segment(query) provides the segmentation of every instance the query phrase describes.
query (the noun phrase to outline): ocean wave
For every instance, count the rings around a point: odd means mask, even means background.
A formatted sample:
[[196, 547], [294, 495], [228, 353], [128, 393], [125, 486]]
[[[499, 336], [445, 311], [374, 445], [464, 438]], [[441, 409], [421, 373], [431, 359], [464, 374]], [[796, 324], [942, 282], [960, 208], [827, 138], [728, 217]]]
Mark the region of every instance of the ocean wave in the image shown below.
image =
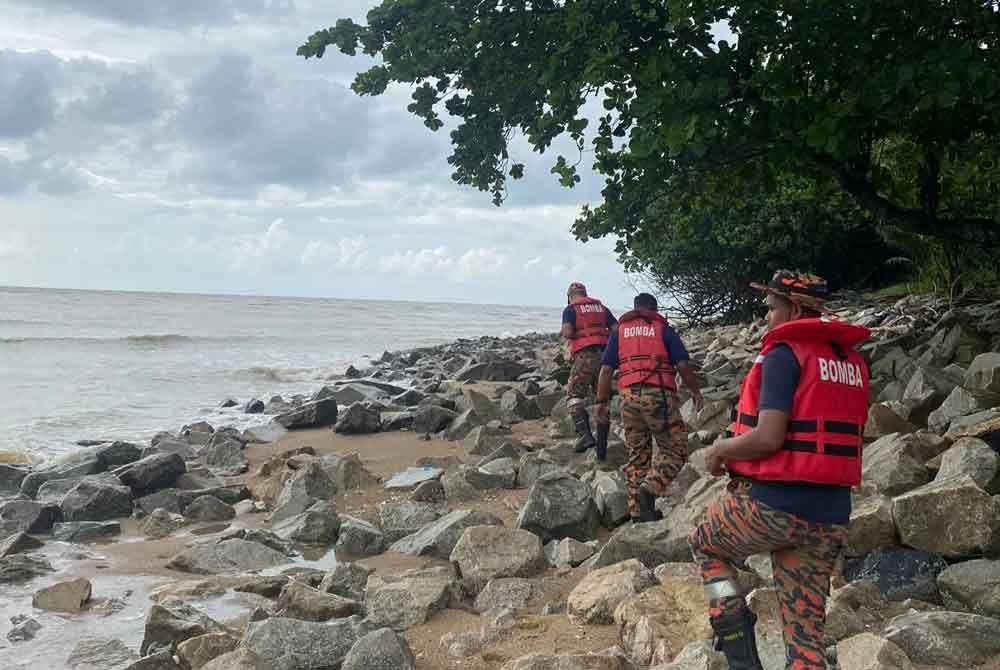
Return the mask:
[[332, 381], [343, 378], [346, 366], [334, 368], [301, 368], [279, 367], [256, 366], [249, 368], [246, 372], [253, 376], [262, 377], [275, 382], [287, 383]]

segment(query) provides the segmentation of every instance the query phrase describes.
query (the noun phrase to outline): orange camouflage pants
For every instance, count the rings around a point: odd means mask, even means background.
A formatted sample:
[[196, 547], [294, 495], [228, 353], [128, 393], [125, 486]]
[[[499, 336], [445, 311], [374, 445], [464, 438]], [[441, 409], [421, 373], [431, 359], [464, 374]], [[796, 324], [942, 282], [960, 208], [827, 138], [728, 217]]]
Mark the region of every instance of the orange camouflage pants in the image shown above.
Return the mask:
[[[690, 534], [689, 542], [706, 586], [737, 578], [734, 563], [757, 553], [771, 552], [775, 586], [779, 597], [788, 670], [827, 670], [824, 642], [827, 598], [830, 590], [830, 580], [846, 541], [847, 526], [808, 522], [796, 516], [759, 503], [749, 496], [749, 483], [743, 480], [734, 480], [729, 483], [728, 493], [709, 507], [706, 520]], [[710, 617], [733, 616], [746, 606], [743, 597], [739, 595], [709, 600]]]
[[622, 417], [629, 460], [625, 467], [628, 492], [628, 511], [633, 518], [638, 517], [637, 494], [640, 484], [656, 496], [661, 496], [680, 471], [687, 461], [687, 430], [679, 411], [680, 403], [676, 392], [655, 386], [637, 384], [622, 390]]

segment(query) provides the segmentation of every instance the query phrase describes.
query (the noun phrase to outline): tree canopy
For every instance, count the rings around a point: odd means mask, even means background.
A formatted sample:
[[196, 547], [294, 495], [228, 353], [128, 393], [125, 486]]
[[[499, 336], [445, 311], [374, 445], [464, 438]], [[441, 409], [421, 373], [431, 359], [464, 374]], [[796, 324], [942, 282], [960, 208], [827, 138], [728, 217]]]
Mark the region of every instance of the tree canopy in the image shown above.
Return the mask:
[[605, 180], [602, 203], [583, 212], [574, 229], [579, 238], [617, 234], [635, 258], [650, 259], [627, 245], [711, 214], [714, 227], [724, 226], [726, 201], [713, 200], [703, 184], [750, 196], [794, 177], [798, 186], [778, 197], [803, 215], [821, 199], [873, 232], [889, 228], [955, 245], [1000, 246], [1000, 6], [996, 0], [386, 0], [369, 12], [364, 26], [345, 18], [311, 36], [298, 52], [305, 57], [322, 57], [328, 47], [378, 57], [380, 63], [357, 75], [352, 88], [361, 95], [379, 95], [393, 82], [414, 86], [411, 110], [433, 131], [443, 127], [442, 115], [455, 116], [450, 162], [455, 180], [490, 192], [498, 205], [504, 199], [506, 179], [523, 179], [526, 167], [508, 152], [512, 138], [520, 132], [537, 152], [545, 152], [559, 136], [572, 139], [580, 155], [555, 157], [552, 170], [566, 187], [577, 183], [580, 158], [591, 155], [594, 168]]

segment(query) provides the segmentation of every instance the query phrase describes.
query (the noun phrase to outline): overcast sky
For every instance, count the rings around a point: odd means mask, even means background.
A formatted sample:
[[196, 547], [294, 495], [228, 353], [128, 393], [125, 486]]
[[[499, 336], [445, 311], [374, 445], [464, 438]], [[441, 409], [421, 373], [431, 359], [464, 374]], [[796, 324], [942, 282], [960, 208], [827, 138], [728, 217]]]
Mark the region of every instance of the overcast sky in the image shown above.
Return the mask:
[[568, 281], [582, 280], [609, 303], [623, 305], [631, 293], [609, 240], [579, 244], [568, 229], [583, 202], [599, 202], [600, 180], [589, 174], [575, 190], [562, 189], [548, 170], [555, 155], [530, 155], [523, 144], [517, 157], [528, 164], [526, 180], [513, 184], [506, 204], [498, 210], [487, 194], [450, 182], [448, 134], [430, 132], [405, 110], [410, 92], [401, 88], [377, 98], [359, 98], [347, 88], [355, 72], [367, 63], [330, 50], [324, 59], [305, 61], [294, 52], [311, 32], [347, 15], [361, 20], [375, 0], [0, 0], [0, 284], [9, 285], [543, 304], [560, 304]]

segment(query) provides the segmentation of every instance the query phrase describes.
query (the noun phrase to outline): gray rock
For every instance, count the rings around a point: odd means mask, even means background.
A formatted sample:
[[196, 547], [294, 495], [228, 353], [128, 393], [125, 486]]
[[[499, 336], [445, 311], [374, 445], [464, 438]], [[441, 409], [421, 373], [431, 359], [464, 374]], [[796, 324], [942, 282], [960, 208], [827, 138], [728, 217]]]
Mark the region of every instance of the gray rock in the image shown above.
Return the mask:
[[341, 521], [336, 547], [338, 552], [353, 556], [366, 556], [382, 553], [385, 547], [385, 536], [379, 528], [363, 520], [344, 515], [340, 517]]
[[298, 581], [292, 580], [285, 585], [281, 592], [277, 601], [278, 615], [306, 621], [318, 622], [351, 616], [358, 613], [361, 607], [357, 601], [316, 589]]
[[215, 522], [232, 520], [236, 515], [235, 511], [232, 506], [228, 505], [217, 498], [209, 495], [203, 495], [193, 500], [186, 508], [184, 512], [184, 516], [194, 521], [205, 522]]
[[910, 660], [902, 650], [894, 643], [871, 633], [862, 633], [851, 638], [838, 643], [836, 648], [838, 667], [847, 670], [911, 670], [912, 666]]
[[329, 503], [320, 503], [299, 515], [284, 520], [273, 527], [274, 533], [281, 539], [300, 544], [327, 546], [332, 545], [337, 541], [341, 524], [340, 517]]
[[537, 403], [533, 398], [529, 398], [519, 391], [514, 388], [503, 393], [500, 400], [500, 411], [504, 416], [516, 419], [525, 420], [534, 420], [542, 418], [543, 414]]
[[907, 434], [915, 431], [918, 428], [902, 417], [891, 407], [885, 403], [877, 403], [870, 406], [864, 433], [865, 439], [877, 439], [893, 433]]
[[484, 455], [492, 453], [501, 447], [507, 442], [513, 439], [510, 429], [496, 424], [478, 426], [471, 430], [464, 440], [464, 444], [472, 455]]
[[337, 493], [337, 488], [335, 483], [318, 463], [309, 462], [291, 477], [286, 483], [274, 504], [274, 511], [272, 515], [272, 522], [277, 523], [303, 513], [319, 501], [332, 499]]
[[287, 564], [289, 559], [282, 553], [264, 545], [239, 539], [231, 539], [215, 544], [198, 545], [184, 551], [173, 558], [165, 566], [170, 569], [188, 573], [209, 575], [230, 574], [259, 570]]
[[656, 582], [651, 571], [634, 558], [627, 561], [593, 571], [581, 580], [568, 596], [568, 615], [576, 625], [593, 624], [609, 624], [613, 622], [616, 608], [627, 599], [652, 587]]
[[445, 501], [446, 493], [443, 485], [440, 480], [426, 481], [416, 486], [410, 496], [410, 500], [415, 502], [438, 503]]
[[883, 631], [884, 637], [899, 646], [909, 658], [918, 660], [924, 664], [954, 668], [970, 668], [1000, 653], [1000, 620], [971, 614], [951, 612], [915, 612], [901, 615], [888, 622]]
[[23, 615], [12, 617], [11, 621], [13, 625], [12, 629], [7, 634], [8, 641], [15, 643], [29, 641], [35, 638], [36, 635], [43, 627], [33, 618]]
[[377, 516], [378, 524], [384, 535], [387, 543], [394, 543], [417, 532], [427, 525], [442, 517], [448, 510], [439, 505], [406, 501], [384, 502], [378, 505]]
[[389, 628], [382, 628], [362, 637], [351, 649], [344, 661], [342, 670], [416, 670], [416, 660], [405, 638]]
[[445, 498], [450, 501], [465, 501], [477, 499], [481, 495], [479, 491], [468, 482], [466, 469], [462, 468], [451, 472], [447, 472], [441, 479], [441, 483]]
[[367, 581], [374, 570], [356, 563], [344, 562], [338, 563], [336, 567], [325, 575], [318, 588], [325, 593], [331, 593], [360, 602], [364, 600]]
[[204, 635], [189, 639], [179, 644], [177, 650], [177, 655], [181, 662], [181, 666], [193, 670], [200, 670], [216, 658], [235, 651], [239, 643], [238, 639], [229, 634], [223, 633], [209, 633]]
[[134, 495], [141, 496], [155, 491], [173, 486], [180, 476], [186, 472], [186, 466], [184, 461], [178, 454], [161, 454], [148, 457], [116, 469], [114, 473], [124, 484], [132, 489]]
[[46, 504], [60, 505], [68, 493], [81, 482], [86, 480], [91, 482], [114, 486], [122, 486], [121, 482], [115, 476], [108, 473], [65, 479], [52, 479], [47, 481], [40, 486], [35, 497], [35, 501]]
[[984, 489], [989, 489], [997, 475], [1000, 462], [996, 452], [985, 442], [976, 438], [969, 437], [960, 439], [950, 448], [942, 454], [941, 464], [935, 480], [943, 480], [953, 477], [964, 475], [970, 476], [978, 486]]
[[559, 541], [553, 540], [544, 547], [547, 559], [552, 567], [576, 567], [584, 562], [594, 555], [597, 542], [590, 543], [582, 543], [571, 538], [565, 538]]
[[850, 560], [845, 563], [843, 571], [844, 578], [850, 582], [869, 580], [875, 583], [884, 598], [890, 601], [901, 601], [912, 599], [935, 603], [941, 601], [937, 584], [937, 576], [947, 568], [947, 563], [939, 556], [927, 552], [903, 548], [884, 548], [873, 551], [860, 559]]
[[409, 389], [404, 392], [393, 397], [392, 402], [396, 405], [407, 407], [417, 407], [427, 396], [423, 393], [415, 389]]
[[77, 643], [66, 662], [69, 670], [106, 670], [138, 660], [138, 656], [122, 640], [103, 638], [84, 638]]
[[0, 504], [0, 531], [7, 529], [10, 533], [19, 532], [25, 532], [31, 534], [40, 534], [49, 532], [53, 524], [62, 519], [62, 513], [59, 507], [30, 500], [13, 500]]
[[540, 585], [534, 581], [522, 578], [501, 578], [490, 580], [480, 594], [476, 597], [474, 605], [476, 612], [484, 613], [495, 608], [508, 608], [515, 611], [525, 610], [533, 603], [540, 600], [544, 597], [544, 592]]
[[357, 616], [325, 623], [311, 623], [283, 617], [273, 617], [263, 621], [249, 624], [240, 646], [255, 653], [267, 667], [283, 670], [323, 670], [340, 667], [350, 650], [358, 640], [369, 632], [369, 626]]
[[443, 433], [444, 437], [449, 440], [462, 440], [466, 438], [474, 428], [481, 426], [487, 422], [475, 412], [475, 410], [469, 409], [457, 416]]
[[395, 576], [385, 576], [373, 575], [369, 578], [366, 589], [365, 606], [369, 621], [375, 626], [391, 628], [398, 631], [402, 631], [425, 622], [436, 612], [447, 607], [453, 602], [458, 602], [458, 583], [450, 568], [437, 567], [420, 570], [411, 570]]
[[937, 409], [930, 413], [928, 417], [928, 426], [933, 432], [944, 433], [955, 419], [976, 413], [988, 408], [988, 401], [978, 398], [962, 387], [956, 387], [952, 391]]
[[101, 521], [130, 516], [132, 512], [131, 489], [126, 486], [111, 484], [91, 478], [85, 478], [66, 494], [61, 504], [62, 516], [67, 521]]
[[16, 492], [20, 490], [23, 480], [28, 474], [27, 468], [4, 463], [0, 463], [0, 492]]
[[186, 461], [194, 459], [197, 455], [194, 447], [186, 441], [174, 438], [167, 438], [157, 442], [155, 445], [144, 448], [140, 453], [140, 458], [146, 457], [158, 454], [177, 454]]
[[412, 414], [413, 418], [412, 429], [418, 433], [437, 433], [448, 428], [458, 416], [458, 413], [446, 408], [434, 405], [424, 405], [417, 408]]
[[982, 353], [974, 359], [968, 369], [962, 385], [977, 395], [991, 399], [1000, 396], [1000, 353], [996, 352]]
[[32, 606], [36, 609], [70, 613], [74, 614], [79, 613], [85, 604], [90, 600], [92, 593], [92, 584], [88, 579], [78, 578], [74, 580], [57, 582], [35, 592], [32, 599]]
[[303, 404], [299, 407], [278, 415], [274, 421], [288, 430], [295, 430], [333, 425], [338, 421], [338, 400], [334, 397], [325, 397], [325, 398]]
[[545, 569], [547, 563], [539, 537], [525, 530], [509, 529], [498, 526], [474, 526], [466, 529], [451, 554], [450, 561], [457, 565], [465, 591], [471, 595], [478, 595], [490, 580], [502, 577], [532, 577]]
[[908, 383], [904, 392], [902, 402], [911, 408], [910, 421], [919, 425], [926, 425], [930, 413], [941, 405], [954, 388], [960, 384], [961, 380], [954, 380], [940, 370], [929, 366], [920, 366]]
[[415, 421], [414, 412], [409, 410], [405, 411], [388, 411], [384, 410], [380, 412], [380, 432], [393, 432], [413, 429]]
[[553, 460], [547, 455], [540, 453], [527, 453], [522, 456], [519, 462], [517, 484], [517, 488], [531, 488], [539, 478], [550, 473], [564, 470], [563, 466]]
[[438, 479], [444, 474], [444, 470], [430, 467], [411, 467], [406, 470], [395, 475], [387, 482], [385, 483], [384, 488], [388, 490], [405, 489], [413, 488], [424, 482]]
[[75, 543], [81, 543], [104, 539], [121, 535], [121, 524], [116, 521], [106, 521], [102, 522], [92, 521], [57, 523], [53, 525], [53, 540]]
[[610, 566], [634, 558], [650, 569], [667, 562], [673, 562], [677, 560], [676, 552], [672, 552], [668, 541], [671, 537], [672, 530], [668, 520], [638, 524], [626, 524], [617, 529], [605, 545], [594, 558], [593, 563], [587, 563], [594, 569]]
[[23, 532], [17, 532], [0, 541], [0, 558], [22, 553], [43, 547], [43, 543]]
[[604, 526], [608, 528], [614, 528], [629, 518], [628, 505], [628, 495], [626, 481], [623, 473], [616, 471], [612, 472], [598, 471], [590, 483], [593, 499]]
[[163, 648], [175, 650], [177, 645], [188, 639], [213, 632], [226, 632], [222, 625], [193, 607], [176, 598], [168, 598], [162, 602], [152, 605], [146, 618], [144, 635], [140, 650], [142, 656]]
[[150, 539], [161, 539], [166, 538], [185, 525], [186, 521], [182, 516], [170, 512], [164, 509], [156, 509], [148, 516], [143, 521], [140, 527], [140, 530], [144, 536]]
[[56, 463], [43, 469], [30, 472], [22, 480], [20, 491], [26, 495], [33, 498], [44, 483], [54, 479], [78, 479], [88, 475], [97, 474], [105, 470], [104, 465], [97, 456], [94, 449], [83, 449]]
[[243, 408], [243, 412], [249, 414], [260, 414], [264, 412], [265, 408], [265, 404], [262, 400], [254, 398], [246, 403]]
[[570, 536], [583, 542], [593, 539], [600, 524], [600, 515], [591, 495], [590, 487], [585, 483], [563, 472], [554, 472], [539, 478], [531, 487], [528, 498], [517, 519], [517, 527], [535, 533], [545, 542]]
[[878, 630], [882, 627], [889, 604], [884, 598], [874, 582], [866, 579], [853, 582], [832, 591], [826, 605], [826, 634], [833, 641], [840, 641], [869, 630]]
[[390, 551], [417, 556], [431, 556], [447, 560], [466, 529], [474, 526], [503, 525], [500, 519], [491, 514], [472, 510], [456, 510], [445, 515], [425, 526], [415, 533], [399, 540], [390, 547]]
[[151, 514], [156, 510], [161, 509], [174, 514], [182, 514], [189, 501], [182, 493], [179, 489], [166, 489], [135, 499], [135, 505], [146, 514]]
[[219, 657], [211, 661], [201, 668], [204, 670], [271, 670], [272, 666], [266, 663], [258, 656], [250, 650], [242, 648], [237, 648], [236, 650]]
[[867, 446], [864, 451], [863, 468], [863, 481], [874, 486], [879, 493], [890, 496], [898, 495], [918, 487], [930, 481], [931, 476], [924, 464], [913, 452], [912, 443], [907, 437], [898, 433], [892, 433]]
[[954, 558], [972, 556], [994, 550], [1000, 540], [1000, 504], [984, 491], [966, 474], [933, 482], [896, 498], [893, 505], [893, 514], [902, 542], [909, 546]]
[[244, 452], [244, 445], [238, 440], [224, 434], [216, 433], [205, 447], [203, 453], [206, 463], [210, 468], [228, 476], [234, 476], [242, 474], [249, 470], [249, 465]]
[[848, 556], [862, 556], [878, 548], [892, 546], [898, 544], [896, 534], [895, 524], [892, 515], [892, 500], [885, 496], [877, 495], [866, 499], [854, 507], [851, 514], [846, 552]]
[[506, 459], [515, 461], [514, 468], [517, 469], [517, 463], [522, 457], [525, 451], [524, 445], [518, 441], [513, 439], [507, 439], [496, 449], [480, 460], [477, 465], [481, 467], [494, 461]]
[[1000, 619], [1000, 561], [980, 559], [955, 564], [942, 571], [938, 576], [937, 583], [945, 605], [950, 610], [964, 611]]
[[335, 430], [341, 434], [368, 434], [377, 432], [381, 425], [381, 419], [378, 409], [367, 406], [360, 402], [356, 402], [347, 407], [338, 417]]
[[[729, 667], [724, 655], [720, 652], [716, 651], [710, 641], [702, 640], [688, 643], [670, 663], [656, 666], [653, 670], [728, 670]], [[869, 668], [868, 670], [897, 670], [888, 668], [883, 669]], [[848, 668], [843, 670], [861, 670], [861, 668]]]
[[500, 488], [507, 489], [512, 489], [516, 486], [517, 476], [517, 462], [511, 458], [501, 458], [496, 460], [492, 460], [475, 469], [471, 469], [467, 475], [467, 481], [478, 489], [487, 490]]
[[380, 479], [368, 471], [361, 459], [358, 452], [346, 454], [329, 454], [323, 457], [320, 463], [336, 486], [337, 491], [341, 493], [351, 490], [355, 490], [369, 487], [379, 483]]
[[474, 363], [470, 362], [455, 375], [456, 381], [494, 381], [505, 382], [516, 381], [519, 376], [530, 370], [528, 368], [514, 361], [502, 359], [498, 359], [490, 362]]

